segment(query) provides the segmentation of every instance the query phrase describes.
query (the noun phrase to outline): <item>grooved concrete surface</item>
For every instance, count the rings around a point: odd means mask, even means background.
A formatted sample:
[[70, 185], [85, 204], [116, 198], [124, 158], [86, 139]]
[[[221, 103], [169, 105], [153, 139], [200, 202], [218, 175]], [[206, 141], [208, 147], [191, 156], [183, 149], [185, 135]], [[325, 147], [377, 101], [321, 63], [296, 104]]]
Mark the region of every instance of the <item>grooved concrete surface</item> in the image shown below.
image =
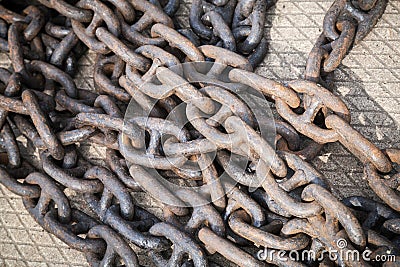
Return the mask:
[[[363, 42], [354, 48], [344, 61], [342, 66], [335, 72], [335, 92], [340, 95], [349, 107], [352, 115], [352, 125], [381, 148], [390, 147], [400, 147], [400, 0], [390, 0], [384, 15], [376, 27]], [[258, 74], [280, 81], [285, 81], [302, 77], [307, 56], [320, 32], [324, 14], [333, 1], [289, 1], [279, 0], [268, 12], [265, 30], [270, 43], [269, 52], [262, 65], [257, 70]], [[43, 231], [25, 211], [20, 198], [0, 186], [0, 266], [87, 266], [83, 254], [70, 249], [55, 237]], [[340, 145], [336, 143], [327, 145], [322, 156], [314, 161], [315, 166], [324, 173], [335, 186], [334, 192], [341, 197], [357, 194], [373, 196], [362, 177], [362, 165]], [[81, 62], [82, 67], [76, 81], [79, 88], [93, 88], [92, 71], [93, 60], [89, 54]], [[184, 3], [181, 8], [179, 20], [185, 24], [190, 3]], [[8, 55], [0, 54], [0, 66], [9, 67]], [[102, 150], [90, 151], [97, 157], [101, 157]], [[140, 202], [151, 206], [151, 200], [143, 198]]]

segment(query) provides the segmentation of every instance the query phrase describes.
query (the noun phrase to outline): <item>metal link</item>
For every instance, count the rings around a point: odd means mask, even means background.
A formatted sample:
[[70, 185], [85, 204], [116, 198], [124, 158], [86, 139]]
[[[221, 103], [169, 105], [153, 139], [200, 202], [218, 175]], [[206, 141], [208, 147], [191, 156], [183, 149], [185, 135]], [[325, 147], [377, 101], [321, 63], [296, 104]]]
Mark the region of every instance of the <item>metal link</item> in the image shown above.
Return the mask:
[[20, 151], [13, 132], [12, 131], [10, 125], [9, 127], [9, 123], [5, 123], [2, 127], [1, 131], [0, 132], [0, 137], [2, 138], [3, 144], [2, 142], [2, 147], [6, 150], [8, 158], [8, 165], [11, 167], [19, 167], [21, 163]]
[[337, 140], [337, 133], [331, 130], [322, 129], [313, 123], [315, 117], [322, 107], [324, 113], [332, 111], [344, 118], [346, 121], [350, 121], [349, 112], [345, 104], [337, 97], [321, 86], [312, 82], [297, 80], [299, 81], [290, 82], [289, 87], [299, 93], [302, 93], [310, 96], [310, 103], [304, 103], [304, 107], [305, 111], [302, 115], [298, 115], [291, 110], [287, 104], [280, 99], [275, 100], [278, 113], [293, 126], [296, 130], [317, 142], [322, 143], [333, 142]]
[[[254, 69], [253, 68], [247, 60], [241, 56], [237, 54], [215, 46], [208, 45], [204, 45], [199, 47], [199, 50], [207, 57], [215, 60], [214, 62], [218, 63], [222, 65], [226, 65], [241, 69], [248, 71], [252, 71]], [[214, 75], [217, 73], [213, 73]]]
[[[11, 177], [5, 169], [1, 168], [0, 169], [0, 180], [2, 185], [3, 185], [9, 190], [15, 194], [16, 194], [23, 197], [32, 198], [36, 198], [40, 197], [41, 191], [39, 187], [35, 185], [22, 184], [20, 183], [15, 179]], [[29, 174], [32, 176], [40, 175], [37, 173], [32, 173], [34, 174]]]
[[280, 237], [257, 228], [248, 224], [249, 218], [244, 211], [236, 211], [230, 216], [229, 221], [229, 225], [234, 232], [251, 241], [258, 245], [259, 245], [273, 249], [288, 250], [300, 250], [305, 248], [309, 244], [309, 239], [306, 235], [301, 233], [292, 237], [286, 238]]
[[[204, 199], [199, 195], [191, 190], [182, 189], [176, 192], [176, 196], [186, 203], [190, 204], [190, 206], [193, 206], [193, 211], [191, 216], [189, 220], [184, 227], [184, 231], [193, 236], [197, 230], [202, 224], [206, 224], [218, 235], [224, 237], [225, 235], [225, 227], [224, 222], [221, 216], [218, 212], [217, 209], [212, 206], [212, 204], [206, 204], [201, 206], [197, 206], [198, 203], [208, 203], [208, 200]], [[181, 226], [173, 214], [172, 214], [167, 217], [166, 215], [166, 221], [172, 224], [178, 224], [174, 226]], [[179, 227], [180, 229], [183, 227]]]
[[98, 180], [89, 179], [85, 179], [74, 177], [55, 164], [50, 155], [41, 154], [41, 158], [43, 166], [43, 170], [56, 181], [61, 184], [68, 188], [69, 188], [78, 192], [87, 193], [97, 193], [103, 191], [103, 187], [102, 183]]
[[[391, 179], [382, 179], [379, 175], [377, 169], [375, 168], [379, 168], [370, 163], [366, 163], [364, 170], [364, 174], [367, 181], [372, 190], [389, 206], [396, 211], [400, 211], [400, 197], [397, 192], [400, 185], [399, 173], [395, 174]], [[391, 149], [391, 150], [386, 151], [391, 161], [394, 163], [400, 164], [400, 150]]]
[[248, 0], [211, 1], [199, 0], [194, 0], [191, 5], [189, 17], [189, 22], [193, 31], [178, 30], [192, 41], [197, 40], [198, 46], [202, 44], [221, 46], [231, 51], [238, 52], [245, 56], [247, 56], [252, 67], [256, 67], [262, 60], [265, 56], [268, 48], [266, 39], [264, 37], [264, 27], [266, 10], [273, 5], [272, 1]]
[[336, 40], [339, 36], [335, 28], [338, 18], [342, 16], [357, 20], [358, 23], [356, 35], [354, 39], [355, 44], [359, 43], [371, 30], [383, 13], [385, 9], [388, 2], [389, 1], [385, 0], [373, 1], [377, 3], [374, 6], [372, 1], [370, 4], [364, 5], [359, 5], [363, 9], [370, 8], [369, 12], [366, 12], [359, 10], [348, 0], [336, 0], [332, 5], [326, 14], [323, 25], [325, 35], [332, 40]]
[[114, 263], [117, 256], [121, 257], [127, 267], [135, 266], [139, 266], [138, 258], [135, 253], [125, 241], [118, 234], [108, 227], [103, 225], [99, 225], [91, 228], [88, 233], [88, 237], [91, 238], [96, 239], [100, 238], [106, 241], [107, 245], [107, 250], [103, 256], [100, 252], [101, 258], [98, 257], [96, 252], [92, 253], [86, 253], [86, 256], [88, 263], [94, 266], [106, 266]]
[[[343, 206], [343, 204], [339, 203], [337, 199], [328, 191], [320, 186], [315, 184], [306, 186], [302, 193], [302, 199], [306, 201], [311, 201], [315, 200], [324, 208], [327, 218], [327, 222], [329, 222], [328, 216], [334, 216], [341, 224], [346, 231], [350, 240], [356, 244], [361, 246], [365, 246], [366, 240], [363, 232], [356, 218], [352, 215], [350, 211]], [[330, 210], [331, 207], [335, 207], [335, 211]]]
[[230, 261], [241, 266], [254, 266], [256, 267], [261, 266], [265, 266], [265, 264], [259, 261], [258, 261], [249, 254], [240, 249], [233, 244], [229, 241], [220, 237], [213, 232], [207, 228], [202, 228], [198, 234], [199, 239], [205, 244], [207, 250], [213, 253], [217, 252], [223, 256]]
[[40, 3], [50, 8], [52, 8], [56, 10], [61, 14], [73, 20], [77, 20], [77, 21], [85, 23], [90, 22], [93, 16], [92, 12], [86, 9], [84, 9], [71, 5], [67, 2], [62, 0], [38, 0]]
[[76, 209], [72, 209], [71, 216], [71, 220], [68, 224], [64, 224], [59, 221], [56, 214], [55, 210], [51, 210], [44, 216], [43, 223], [39, 220], [38, 222], [44, 229], [53, 234], [62, 241], [72, 248], [82, 252], [105, 253], [106, 247], [104, 241], [100, 240], [86, 238], [82, 238], [81, 235], [86, 234], [89, 230], [91, 228], [99, 224], [98, 222], [86, 214]]
[[161, 85], [157, 85], [150, 83], [146, 83], [138, 89], [145, 94], [153, 98], [158, 99], [162, 99], [175, 94], [183, 101], [188, 101], [200, 109], [204, 112], [208, 114], [212, 113], [214, 110], [214, 104], [211, 100], [207, 98], [188, 82], [173, 71], [164, 67], [159, 67], [157, 70], [157, 77], [162, 84]]
[[91, 207], [98, 215], [102, 219], [113, 200], [113, 198], [116, 198], [120, 204], [121, 212], [122, 217], [127, 220], [132, 220], [134, 215], [134, 206], [132, 198], [127, 189], [119, 179], [111, 172], [105, 168], [97, 166], [94, 166], [88, 170], [83, 176], [87, 179], [96, 179], [100, 180], [104, 187], [100, 200], [96, 197], [89, 193], [86, 194], [87, 201]]
[[162, 24], [155, 24], [151, 29], [151, 37], [160, 37], [164, 39], [168, 42], [171, 47], [175, 47], [181, 50], [188, 57], [190, 61], [204, 61], [204, 57], [200, 51], [186, 38], [179, 34], [178, 32], [167, 26]]
[[143, 71], [149, 69], [149, 64], [147, 60], [139, 55], [130, 50], [128, 46], [119, 41], [119, 39], [103, 27], [99, 27], [96, 31], [96, 37], [118, 56], [129, 65]]
[[266, 17], [265, 14], [268, 6], [272, 6], [272, 1], [248, 0], [239, 0], [234, 13], [233, 20], [232, 24], [233, 32], [243, 32], [243, 28], [250, 28], [250, 31], [245, 35], [247, 35], [244, 41], [241, 42], [238, 46], [239, 51], [248, 54], [252, 52], [261, 41], [263, 37], [264, 31], [264, 26]]
[[246, 194], [242, 191], [234, 187], [230, 192], [227, 190], [227, 195], [229, 200], [226, 209], [224, 217], [226, 221], [231, 215], [231, 214], [240, 209], [243, 209], [250, 216], [251, 220], [251, 224], [255, 227], [260, 227], [265, 223], [266, 219], [263, 211], [259, 205], [252, 199]]
[[60, 188], [56, 184], [51, 178], [40, 173], [33, 173], [25, 178], [25, 180], [28, 184], [37, 185], [40, 187], [40, 198], [36, 201], [33, 199], [28, 197], [24, 197], [23, 200], [24, 205], [28, 211], [34, 218], [39, 224], [44, 225], [39, 221], [43, 221], [44, 217], [51, 207], [51, 201], [54, 201], [57, 206], [57, 212], [58, 216], [57, 219], [62, 223], [67, 223], [71, 221], [71, 210], [68, 199]]
[[40, 88], [43, 84], [42, 80], [32, 76], [28, 71], [24, 63], [23, 54], [23, 49], [21, 44], [19, 40], [23, 37], [22, 33], [27, 27], [27, 25], [21, 22], [17, 22], [10, 25], [8, 33], [8, 44], [10, 51], [10, 56], [12, 60], [12, 63], [14, 71], [20, 74], [23, 78], [24, 82], [30, 84], [30, 87], [35, 88], [33, 89]]
[[334, 130], [337, 135], [337, 139], [344, 145], [356, 156], [365, 163], [371, 162], [379, 171], [384, 172], [389, 172], [392, 168], [389, 160], [376, 146], [371, 143], [364, 137], [360, 133], [355, 130], [345, 121], [337, 115], [331, 115], [326, 118], [326, 126], [329, 128]]
[[[117, 99], [124, 102], [129, 102], [131, 96], [122, 88], [118, 86], [118, 79], [122, 74], [125, 63], [120, 59], [116, 56], [106, 57], [99, 55], [96, 59], [94, 75], [93, 78], [96, 86], [100, 92], [103, 92], [115, 97]], [[111, 69], [110, 65], [114, 65]], [[108, 78], [109, 74], [112, 77]]]
[[[168, 16], [158, 7], [149, 2], [143, 0], [131, 1], [132, 7], [133, 5], [134, 10], [139, 11], [144, 13], [132, 26], [125, 25], [126, 31], [123, 32], [125, 38], [135, 44], [140, 45], [150, 44], [151, 43], [140, 42], [141, 39], [145, 39], [148, 37], [143, 36], [143, 32], [150, 27], [155, 24], [160, 23], [165, 25], [169, 27], [173, 27], [172, 19]], [[125, 18], [124, 22], [125, 21], [131, 22]]]
[[207, 262], [205, 254], [199, 245], [194, 242], [190, 237], [173, 226], [163, 222], [161, 222], [151, 227], [149, 231], [152, 235], [159, 236], [164, 236], [174, 243], [172, 255], [168, 261], [164, 259], [161, 255], [155, 252], [150, 252], [150, 255], [157, 266], [176, 266], [182, 264], [182, 259], [185, 254], [189, 254], [192, 260], [195, 267], [207, 266]]
[[25, 106], [26, 107], [37, 130], [39, 135], [50, 152], [55, 159], [60, 160], [64, 157], [64, 149], [61, 143], [55, 135], [53, 130], [51, 129], [47, 119], [44, 113], [39, 106], [38, 100], [36, 96], [33, 92], [27, 90], [22, 93], [22, 99]]
[[106, 157], [105, 161], [109, 167], [128, 188], [134, 191], [142, 191], [139, 184], [129, 175], [129, 173], [128, 169], [126, 165], [126, 161], [118, 156], [116, 151], [111, 149], [107, 149], [106, 153]]
[[[21, 133], [33, 143], [36, 148], [43, 150], [47, 149], [46, 145], [43, 142], [35, 128], [34, 125], [27, 120], [23, 117], [19, 115], [15, 115], [13, 119], [16, 126]], [[73, 144], [77, 142], [81, 142], [96, 134], [97, 130], [92, 127], [82, 127], [82, 128], [69, 131], [63, 131], [56, 133], [57, 138], [58, 138], [63, 146], [69, 145]]]
[[257, 177], [263, 177], [262, 186], [265, 191], [271, 199], [275, 201], [278, 206], [292, 215], [297, 216], [295, 217], [305, 218], [319, 214], [323, 213], [323, 208], [315, 202], [307, 203], [300, 202], [296, 200], [292, 197], [283, 189], [279, 185], [275, 180], [272, 174], [268, 173], [268, 168], [263, 161], [259, 161], [257, 165]]
[[42, 73], [47, 79], [50, 79], [55, 81], [62, 85], [63, 88], [69, 97], [76, 98], [77, 96], [77, 91], [75, 83], [71, 77], [67, 74], [56, 67], [47, 63], [39, 61], [32, 61], [29, 66], [31, 70]]
[[114, 13], [104, 4], [98, 0], [92, 1], [82, 0], [77, 3], [77, 7], [88, 10], [92, 10], [94, 14], [89, 26], [86, 29], [83, 24], [76, 20], [72, 20], [71, 23], [73, 29], [78, 38], [87, 46], [92, 50], [98, 53], [102, 54], [106, 54], [110, 52], [110, 51], [107, 45], [101, 42], [96, 39], [96, 32], [97, 28], [101, 25], [104, 20], [110, 32], [114, 35], [118, 37], [121, 32], [121, 27], [118, 19]]
[[147, 233], [143, 233], [137, 228], [140, 228], [140, 225], [149, 221], [151, 226], [158, 222], [158, 218], [156, 221], [151, 218], [145, 218], [150, 216], [143, 210], [141, 212], [145, 214], [138, 214], [140, 210], [140, 207], [135, 207], [135, 219], [131, 221], [125, 219], [121, 216], [119, 210], [121, 208], [115, 205], [108, 208], [103, 218], [103, 221], [115, 230], [121, 235], [129, 241], [138, 246], [145, 249], [149, 249], [157, 251], [163, 251], [168, 249], [170, 245], [167, 240], [161, 237], [152, 236]]
[[234, 69], [229, 72], [229, 78], [233, 81], [242, 83], [247, 85], [258, 90], [262, 93], [268, 96], [277, 101], [284, 101], [288, 105], [294, 108], [299, 106], [300, 100], [296, 93], [292, 90], [291, 90], [276, 82], [245, 70]]
[[[353, 209], [354, 214], [357, 214], [357, 211], [365, 212], [367, 215], [362, 217], [365, 217], [360, 220], [362, 223], [362, 227], [366, 229], [372, 229], [377, 228], [382, 221], [382, 219], [386, 220], [398, 218], [399, 214], [386, 205], [364, 197], [358, 196], [354, 196], [346, 198], [342, 201], [345, 205]], [[358, 218], [364, 214], [358, 214]], [[368, 235], [368, 243], [370, 241]]]

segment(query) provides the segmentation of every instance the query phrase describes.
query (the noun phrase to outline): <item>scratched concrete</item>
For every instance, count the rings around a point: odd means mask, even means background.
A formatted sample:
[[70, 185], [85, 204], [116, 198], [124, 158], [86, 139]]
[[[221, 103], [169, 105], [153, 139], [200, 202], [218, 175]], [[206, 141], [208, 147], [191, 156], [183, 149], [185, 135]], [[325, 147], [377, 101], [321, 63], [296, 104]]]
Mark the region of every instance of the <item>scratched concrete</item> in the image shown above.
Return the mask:
[[[342, 66], [335, 73], [335, 93], [341, 96], [351, 110], [353, 126], [381, 148], [390, 147], [400, 147], [400, 74], [400, 0], [391, 0], [382, 19], [365, 40], [354, 48], [344, 61]], [[270, 44], [268, 55], [257, 71], [261, 75], [280, 81], [285, 81], [302, 77], [307, 56], [320, 32], [324, 15], [332, 1], [289, 1], [279, 0], [268, 13], [265, 28]], [[87, 266], [83, 254], [70, 249], [55, 237], [43, 231], [25, 211], [20, 198], [0, 186], [0, 266]], [[362, 178], [362, 165], [339, 144], [328, 144], [324, 150], [322, 156], [315, 160], [314, 165], [325, 174], [334, 186], [334, 193], [340, 197], [357, 194], [368, 196], [373, 195]], [[82, 68], [76, 79], [78, 87], [93, 89], [92, 72], [93, 59], [91, 55], [87, 55], [81, 62]], [[186, 23], [189, 1], [182, 4], [179, 21]], [[7, 54], [0, 54], [0, 66], [9, 68], [9, 60]], [[141, 195], [137, 202], [147, 206], [152, 206], [156, 203]], [[92, 149], [87, 153], [92, 154], [93, 159], [102, 158], [102, 149]], [[141, 264], [149, 264], [141, 255]]]

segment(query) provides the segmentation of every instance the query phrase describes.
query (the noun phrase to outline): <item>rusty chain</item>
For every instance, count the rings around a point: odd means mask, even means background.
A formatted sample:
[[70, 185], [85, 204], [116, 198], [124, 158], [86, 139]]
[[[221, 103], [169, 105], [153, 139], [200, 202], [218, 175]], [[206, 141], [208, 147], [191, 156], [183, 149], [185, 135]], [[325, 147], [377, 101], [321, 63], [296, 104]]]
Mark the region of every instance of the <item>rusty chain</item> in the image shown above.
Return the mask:
[[[12, 71], [0, 67], [0, 144], [3, 150], [0, 169], [0, 183], [22, 198], [23, 205], [38, 224], [74, 249], [83, 252], [90, 266], [108, 265], [140, 266], [136, 251], [141, 249], [156, 266], [221, 266], [211, 255], [217, 253], [239, 266], [334, 266], [369, 266], [370, 262], [349, 260], [341, 254], [334, 259], [321, 253], [327, 250], [348, 253], [371, 249], [372, 257], [393, 255], [398, 263], [400, 255], [400, 150], [395, 148], [379, 149], [350, 125], [350, 112], [342, 100], [327, 89], [327, 75], [335, 70], [352, 47], [365, 37], [384, 12], [388, 0], [335, 0], [324, 19], [323, 31], [308, 57], [304, 79], [282, 84], [253, 73], [254, 69], [266, 54], [267, 46], [263, 28], [270, 2], [238, 0], [213, 1], [193, 0], [189, 18], [192, 30], [174, 29], [173, 16], [179, 7], [179, 1], [111, 0], [72, 1], [58, 0], [39, 0], [37, 5], [24, 5], [20, 13], [11, 5], [0, 6], [0, 50], [10, 54]], [[364, 164], [365, 180], [382, 202], [356, 196], [339, 201], [332, 193], [330, 182], [309, 163], [327, 143], [340, 142]], [[259, 94], [275, 104], [279, 119], [273, 127], [277, 134], [271, 141], [261, 134], [264, 123], [241, 96], [246, 87], [254, 89], [253, 101]], [[93, 76], [96, 92], [78, 89], [72, 77], [77, 73], [77, 60], [89, 50], [96, 55]], [[143, 191], [150, 196], [161, 196], [162, 219], [136, 204], [135, 192]], [[102, 165], [86, 160], [77, 147], [82, 144], [106, 147], [106, 156]], [[320, 259], [295, 259], [277, 252], [304, 251], [315, 251]], [[29, 146], [40, 153], [37, 157], [23, 153], [18, 136], [24, 136]], [[276, 253], [262, 259], [255, 252], [255, 247], [264, 247]], [[85, 205], [79, 208], [71, 197], [71, 191], [83, 198]], [[206, 61], [209, 68], [203, 69], [196, 62]], [[132, 106], [139, 108], [142, 113], [129, 113]], [[186, 187], [178, 187], [166, 182], [172, 180]], [[386, 261], [382, 266], [396, 266]], [[183, 114], [175, 111], [183, 106]]]
[[177, 30], [189, 39], [197, 46], [204, 45], [216, 45], [238, 53], [248, 58], [250, 64], [254, 67], [261, 63], [267, 52], [268, 48], [267, 38], [264, 35], [264, 28], [267, 10], [274, 4], [271, 0], [266, 1], [258, 0], [226, 0], [218, 1], [194, 0], [191, 5], [189, 17], [190, 29], [183, 29]]

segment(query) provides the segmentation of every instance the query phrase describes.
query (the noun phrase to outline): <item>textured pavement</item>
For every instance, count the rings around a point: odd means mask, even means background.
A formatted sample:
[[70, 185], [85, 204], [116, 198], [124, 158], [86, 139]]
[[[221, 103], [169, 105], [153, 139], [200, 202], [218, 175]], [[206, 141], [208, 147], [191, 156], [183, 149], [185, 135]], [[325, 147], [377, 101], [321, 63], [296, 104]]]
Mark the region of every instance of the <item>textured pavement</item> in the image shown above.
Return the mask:
[[[335, 74], [334, 91], [341, 96], [350, 109], [352, 117], [351, 124], [381, 148], [390, 147], [400, 147], [400, 0], [390, 0], [384, 15], [371, 33], [351, 51]], [[322, 29], [323, 16], [333, 1], [278, 1], [267, 14], [266, 35], [270, 41], [269, 52], [263, 63], [257, 70], [259, 74], [278, 81], [286, 81], [302, 77], [307, 56]], [[87, 266], [83, 254], [70, 249], [55, 237], [43, 231], [25, 211], [20, 198], [0, 186], [0, 266]], [[323, 155], [314, 161], [315, 166], [324, 173], [334, 186], [334, 191], [340, 198], [355, 194], [373, 196], [362, 179], [362, 165], [345, 149], [340, 144], [328, 144], [324, 149]], [[93, 88], [91, 55], [87, 55], [81, 62], [82, 67], [76, 81], [79, 88]], [[181, 16], [180, 21], [184, 22], [187, 16], [189, 3], [184, 3], [180, 11]], [[9, 67], [8, 55], [0, 54], [0, 67]], [[89, 152], [93, 155], [93, 159], [101, 158], [102, 150], [92, 148]], [[143, 197], [138, 202], [151, 206], [153, 201]]]

